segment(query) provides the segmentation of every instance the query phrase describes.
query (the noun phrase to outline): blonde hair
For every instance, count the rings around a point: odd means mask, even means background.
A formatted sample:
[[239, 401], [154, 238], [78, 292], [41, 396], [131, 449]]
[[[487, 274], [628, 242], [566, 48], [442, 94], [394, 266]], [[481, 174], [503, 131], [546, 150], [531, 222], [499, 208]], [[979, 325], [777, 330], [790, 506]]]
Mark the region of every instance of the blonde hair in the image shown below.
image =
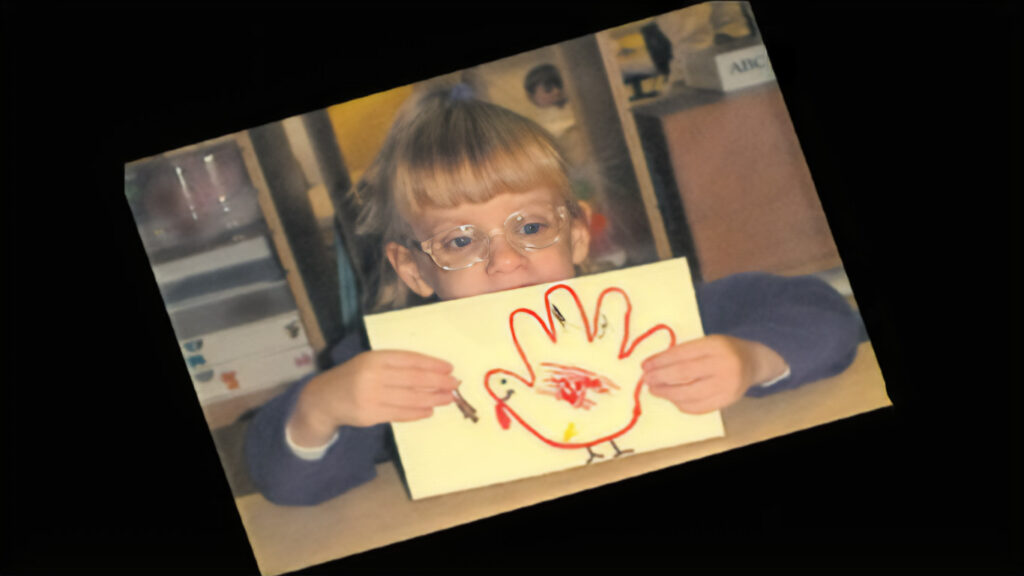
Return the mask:
[[[399, 111], [381, 150], [352, 192], [361, 206], [356, 228], [357, 234], [373, 238], [382, 251], [387, 242], [405, 243], [412, 235], [406, 219], [426, 207], [449, 208], [465, 203], [483, 203], [502, 193], [527, 191], [544, 187], [562, 195], [574, 219], [582, 216], [582, 211], [572, 194], [567, 165], [553, 137], [536, 123], [500, 106], [472, 98], [465, 84], [426, 89], [410, 98]], [[378, 264], [378, 282], [371, 282], [365, 295], [373, 311], [408, 305], [411, 293], [387, 264]]]

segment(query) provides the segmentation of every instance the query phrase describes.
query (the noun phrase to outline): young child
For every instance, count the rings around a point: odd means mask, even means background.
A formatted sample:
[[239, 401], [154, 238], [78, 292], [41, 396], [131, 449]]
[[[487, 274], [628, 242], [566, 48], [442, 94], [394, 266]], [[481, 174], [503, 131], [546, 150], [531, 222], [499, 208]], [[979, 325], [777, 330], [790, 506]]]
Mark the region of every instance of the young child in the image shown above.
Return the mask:
[[[584, 208], [571, 195], [565, 164], [551, 136], [533, 122], [497, 106], [473, 99], [463, 85], [430, 91], [414, 99], [401, 110], [382, 149], [355, 192], [363, 203], [358, 233], [380, 238], [389, 266], [382, 266], [377, 310], [405, 306], [411, 296], [448, 300], [572, 278], [587, 256], [589, 237]], [[389, 423], [428, 419], [435, 408], [450, 404], [457, 385], [450, 360], [397, 350], [368, 350], [360, 333], [346, 338], [331, 351], [335, 367], [298, 382], [258, 411], [247, 432], [246, 453], [252, 481], [271, 502], [312, 506], [375, 478], [375, 464], [393, 457]], [[706, 338], [682, 343], [644, 361], [644, 381], [652, 393], [688, 413], [704, 413], [729, 406], [745, 395], [758, 396], [837, 374], [853, 361], [859, 339], [858, 320], [843, 298], [822, 281], [812, 277], [786, 278], [748, 272], [695, 287]]]

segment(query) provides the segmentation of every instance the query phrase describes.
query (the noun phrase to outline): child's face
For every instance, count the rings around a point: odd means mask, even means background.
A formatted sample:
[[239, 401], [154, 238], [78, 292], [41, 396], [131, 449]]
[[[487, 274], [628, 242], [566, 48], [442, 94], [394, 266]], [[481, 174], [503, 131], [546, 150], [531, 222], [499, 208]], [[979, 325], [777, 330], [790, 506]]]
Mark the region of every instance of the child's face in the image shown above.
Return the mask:
[[[387, 246], [387, 255], [399, 276], [417, 294], [425, 298], [436, 292], [442, 301], [567, 279], [575, 275], [574, 265], [582, 262], [587, 254], [590, 239], [586, 223], [579, 219], [573, 219], [555, 245], [533, 251], [520, 251], [513, 247], [502, 234], [491, 236], [489, 260], [458, 270], [443, 270], [427, 254], [392, 243]], [[486, 202], [478, 204], [463, 203], [453, 208], [425, 208], [411, 218], [409, 223], [417, 240], [425, 240], [455, 227], [469, 224], [483, 231], [500, 230], [510, 215], [537, 205], [565, 203], [557, 194], [545, 188], [519, 193], [502, 193]]]
[[534, 90], [530, 95], [531, 101], [537, 106], [541, 108], [545, 108], [554, 106], [561, 107], [567, 103], [567, 99], [563, 93], [562, 89], [556, 86], [548, 86], [543, 83], [536, 85]]

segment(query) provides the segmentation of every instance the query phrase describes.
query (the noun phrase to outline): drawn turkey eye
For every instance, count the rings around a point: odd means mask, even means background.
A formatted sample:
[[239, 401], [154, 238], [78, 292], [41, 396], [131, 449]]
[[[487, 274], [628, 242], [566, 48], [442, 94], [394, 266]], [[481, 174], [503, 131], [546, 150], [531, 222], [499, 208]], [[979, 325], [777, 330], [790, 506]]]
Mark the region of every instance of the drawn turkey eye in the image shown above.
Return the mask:
[[501, 379], [500, 383], [502, 384], [506, 384], [507, 382], [507, 380], [505, 379]]

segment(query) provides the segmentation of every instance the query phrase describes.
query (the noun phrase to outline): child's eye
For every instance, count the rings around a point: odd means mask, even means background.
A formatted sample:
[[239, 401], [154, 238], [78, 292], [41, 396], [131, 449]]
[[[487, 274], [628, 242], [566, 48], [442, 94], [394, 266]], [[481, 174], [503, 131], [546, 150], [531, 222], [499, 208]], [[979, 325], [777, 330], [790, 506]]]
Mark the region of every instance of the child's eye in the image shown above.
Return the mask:
[[449, 250], [456, 250], [464, 248], [468, 246], [472, 243], [473, 239], [468, 236], [461, 236], [448, 240], [445, 244], [445, 248]]
[[535, 235], [543, 232], [547, 225], [538, 222], [534, 222], [523, 225], [520, 229], [520, 233], [524, 235]]

